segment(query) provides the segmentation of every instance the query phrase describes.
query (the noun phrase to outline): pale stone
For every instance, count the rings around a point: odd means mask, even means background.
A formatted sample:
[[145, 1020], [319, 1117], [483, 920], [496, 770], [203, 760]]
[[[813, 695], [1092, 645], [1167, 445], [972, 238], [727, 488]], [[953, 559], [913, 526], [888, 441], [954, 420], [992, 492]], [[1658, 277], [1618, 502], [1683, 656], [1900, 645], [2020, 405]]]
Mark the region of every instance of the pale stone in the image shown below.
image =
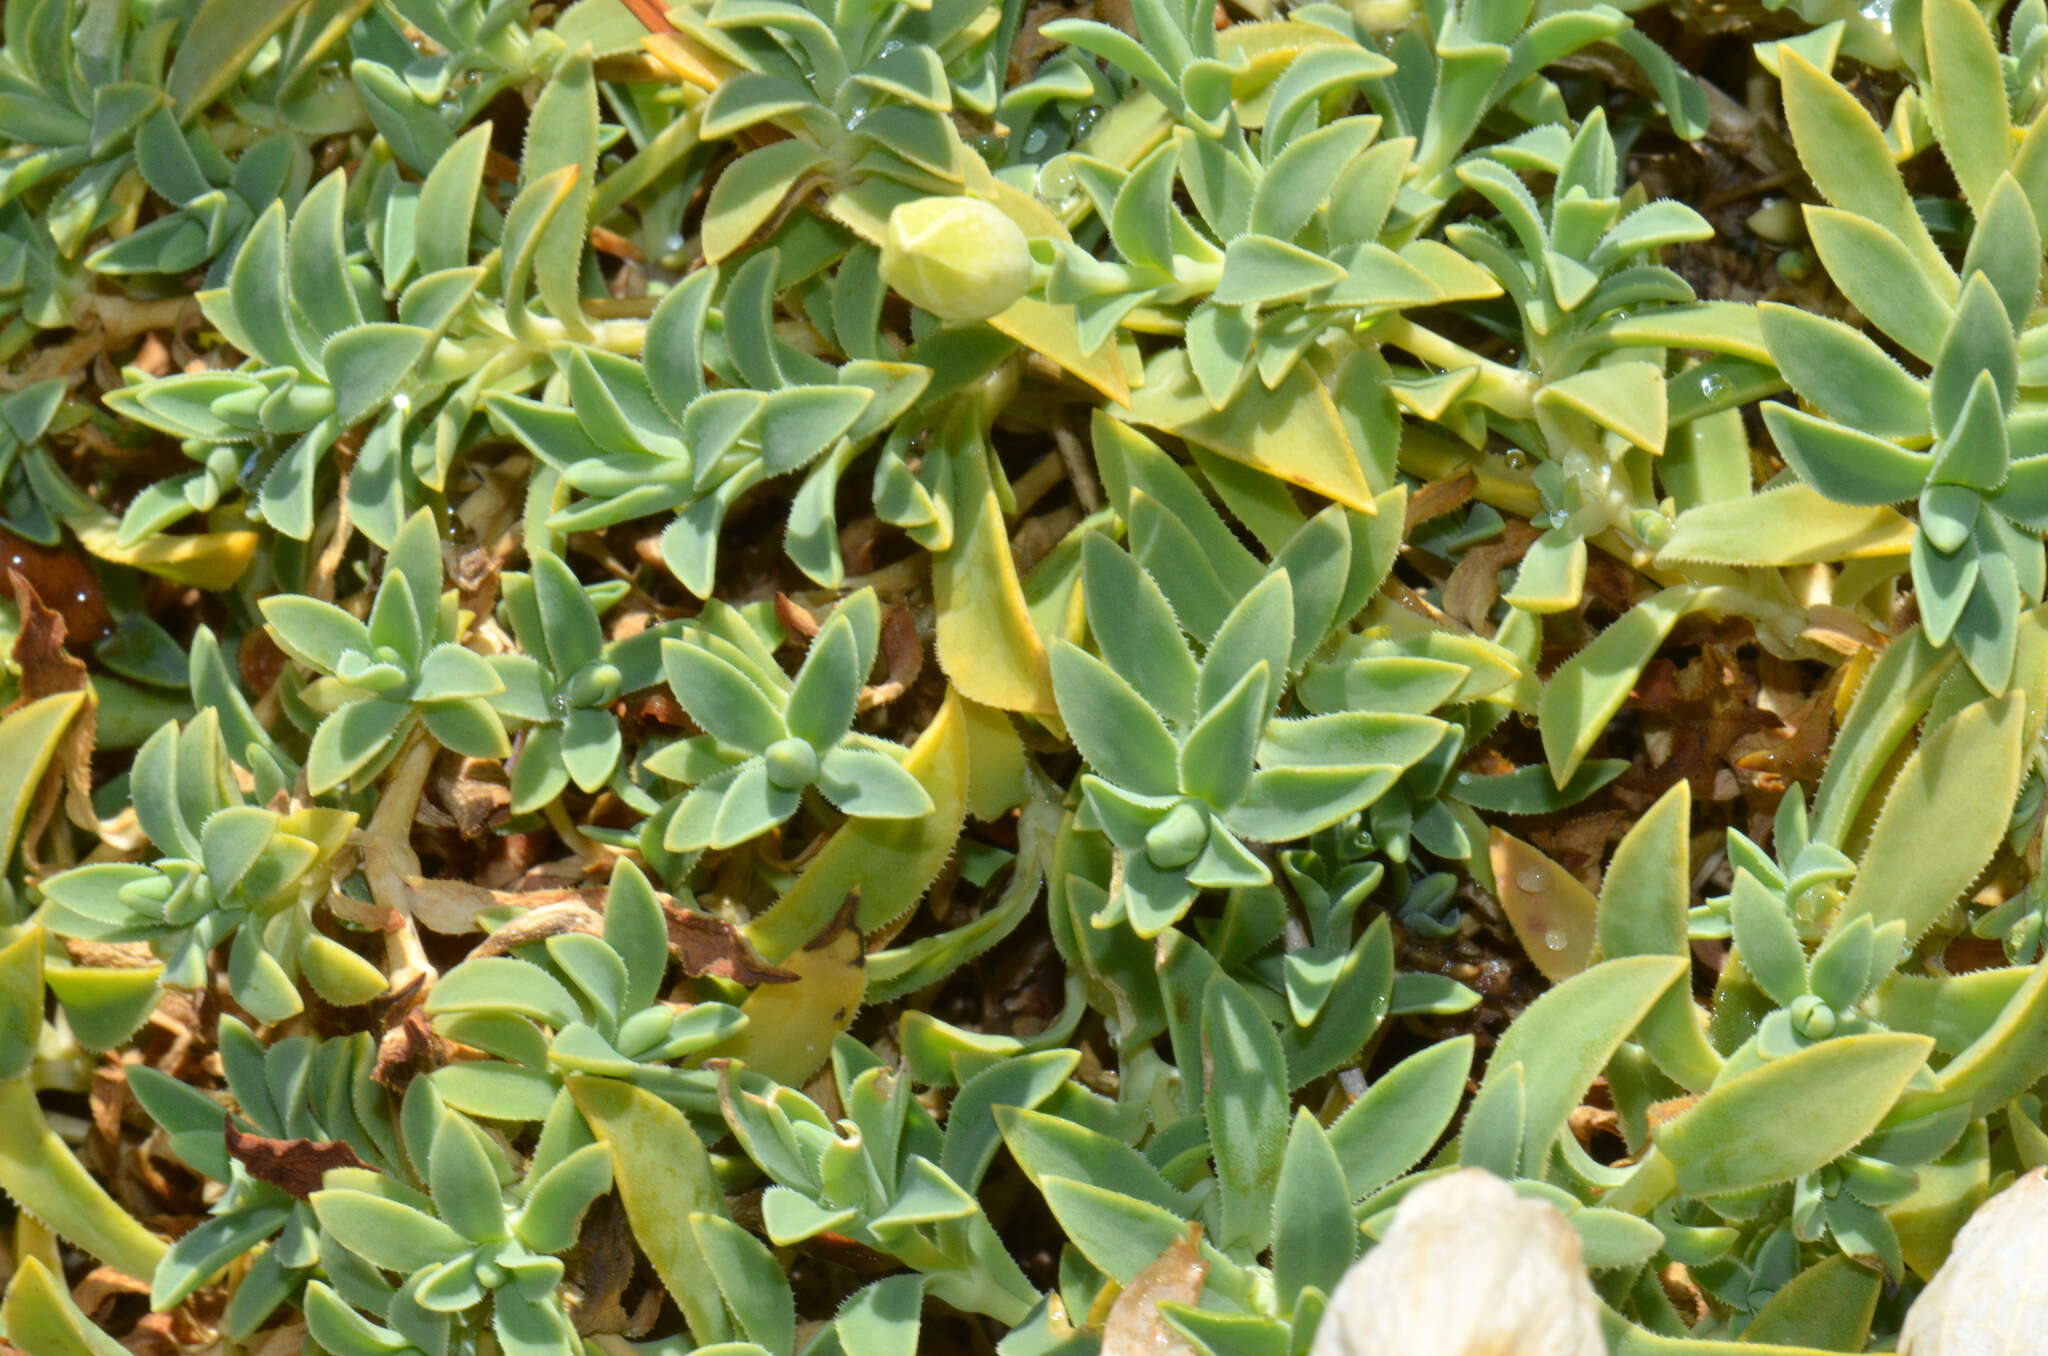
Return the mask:
[[1600, 1304], [1583, 1265], [1578, 1235], [1564, 1215], [1549, 1202], [1517, 1195], [1504, 1181], [1480, 1169], [1464, 1169], [1418, 1186], [1402, 1200], [1387, 1236], [1347, 1273], [1334, 1292], [1311, 1356], [1605, 1356]]
[[1898, 1349], [1902, 1356], [2048, 1356], [2048, 1183], [2038, 1167], [1983, 1204], [1958, 1233], [1948, 1257], [1908, 1312]]

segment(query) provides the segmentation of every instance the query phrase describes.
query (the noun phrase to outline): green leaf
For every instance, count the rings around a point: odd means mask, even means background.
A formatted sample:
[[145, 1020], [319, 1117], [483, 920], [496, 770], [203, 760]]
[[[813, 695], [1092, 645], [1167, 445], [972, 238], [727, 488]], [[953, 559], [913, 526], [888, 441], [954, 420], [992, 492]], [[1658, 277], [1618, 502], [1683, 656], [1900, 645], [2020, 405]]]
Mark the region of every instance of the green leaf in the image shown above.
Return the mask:
[[163, 85], [182, 123], [188, 123], [236, 82], [264, 46], [308, 4], [306, 0], [205, 0], [184, 30]]
[[1980, 381], [1988, 377], [1996, 391], [1995, 407], [2001, 414], [2011, 408], [2018, 386], [2017, 355], [2003, 304], [1986, 276], [1974, 273], [1964, 288], [1952, 326], [1936, 358], [1930, 382], [1930, 410], [1935, 433], [1946, 436], [1960, 427], [1969, 395]]
[[1351, 947], [1329, 977], [1330, 991], [1320, 1004], [1314, 1020], [1304, 1026], [1288, 1022], [1282, 1029], [1281, 1040], [1290, 1091], [1353, 1061], [1386, 1016], [1390, 1005], [1394, 966], [1393, 934], [1384, 916], [1374, 921]]
[[1980, 273], [1989, 280], [2003, 303], [2013, 331], [2023, 331], [2040, 289], [2042, 262], [2041, 227], [2019, 182], [2011, 174], [2000, 175], [1987, 201], [1980, 207], [1978, 224], [1971, 237], [1963, 268], [1964, 279]]
[[138, 1277], [151, 1275], [165, 1252], [165, 1246], [112, 1199], [52, 1130], [27, 1079], [0, 1080], [0, 1191], [55, 1233], [107, 1264]]
[[1204, 1109], [1216, 1165], [1223, 1214], [1217, 1245], [1227, 1251], [1255, 1254], [1264, 1249], [1272, 1221], [1270, 1206], [1276, 1190], [1288, 1136], [1284, 1054], [1272, 1027], [1241, 987], [1220, 973], [1205, 988], [1202, 1009]]
[[1078, 1064], [1078, 1052], [1064, 1048], [1015, 1056], [996, 1064], [967, 1079], [954, 1096], [949, 1111], [944, 1145], [939, 1162], [940, 1169], [964, 1190], [977, 1191], [1001, 1141], [994, 1113], [998, 1108], [1032, 1109], [1042, 1105], [1064, 1086]]
[[832, 748], [851, 727], [864, 675], [859, 669], [860, 654], [851, 619], [837, 612], [815, 638], [793, 685], [788, 700], [788, 724], [791, 734], [822, 750]]
[[1643, 955], [1689, 956], [1687, 905], [1690, 897], [1689, 836], [1691, 803], [1689, 784], [1682, 780], [1674, 784], [1621, 839], [1608, 866], [1599, 896], [1598, 936], [1601, 954], [1609, 958]]
[[333, 674], [345, 652], [354, 651], [367, 654], [375, 647], [367, 628], [356, 618], [329, 603], [303, 595], [285, 594], [261, 600], [259, 605], [274, 640], [290, 657], [323, 673]]
[[1405, 1058], [1340, 1115], [1329, 1129], [1329, 1141], [1343, 1168], [1349, 1200], [1363, 1200], [1414, 1166], [1442, 1137], [1463, 1098], [1473, 1052], [1473, 1040], [1468, 1034], [1440, 1042]]
[[1304, 1287], [1313, 1287], [1325, 1294], [1333, 1293], [1356, 1254], [1358, 1235], [1352, 1221], [1346, 1175], [1328, 1136], [1307, 1107], [1297, 1111], [1273, 1196], [1271, 1230], [1273, 1279], [1281, 1307], [1289, 1310]]
[[1216, 708], [1236, 688], [1244, 675], [1263, 663], [1268, 677], [1257, 709], [1263, 714], [1274, 709], [1290, 668], [1294, 627], [1293, 594], [1288, 574], [1276, 570], [1240, 598], [1217, 629], [1200, 666], [1196, 695], [1196, 708], [1205, 713]]
[[336, 1188], [314, 1192], [308, 1199], [322, 1227], [340, 1245], [375, 1266], [403, 1273], [415, 1272], [460, 1255], [469, 1249], [469, 1242], [448, 1225], [411, 1205], [356, 1189]]
[[894, 757], [878, 750], [844, 746], [830, 750], [821, 761], [817, 787], [836, 807], [857, 818], [884, 820], [910, 820], [934, 813], [934, 802], [919, 780]]
[[1759, 1343], [1816, 1348], [1829, 1351], [1859, 1350], [1865, 1346], [1884, 1284], [1884, 1275], [1844, 1253], [1826, 1257], [1792, 1278], [1759, 1309], [1742, 1335], [1745, 1344]]
[[1056, 1176], [1044, 1178], [1039, 1185], [1052, 1212], [1072, 1245], [1107, 1278], [1126, 1285], [1186, 1233], [1182, 1218], [1164, 1208], [1103, 1188]]
[[1853, 1147], [1878, 1125], [1925, 1062], [1933, 1041], [1917, 1035], [1875, 1033], [1835, 1037], [1758, 1066], [1712, 1087], [1693, 1107], [1654, 1131], [1653, 1145], [1675, 1170], [1678, 1189], [1692, 1196], [1714, 1196], [1772, 1185], [1819, 1168]]
[[1637, 605], [1582, 650], [1564, 663], [1544, 686], [1539, 703], [1539, 728], [1552, 777], [1557, 786], [1565, 787], [1609, 721], [1621, 707], [1641, 671], [1680, 617], [1690, 610], [1698, 595], [1688, 585], [1668, 588]]
[[920, 1318], [926, 1283], [924, 1276], [913, 1274], [887, 1278], [864, 1287], [844, 1302], [834, 1320], [834, 1327], [840, 1346], [846, 1352], [872, 1353], [876, 1356], [915, 1356], [919, 1346]]
[[72, 1299], [66, 1287], [48, 1271], [41, 1260], [32, 1254], [22, 1257], [0, 1301], [0, 1329], [4, 1329], [10, 1342], [37, 1356], [120, 1356], [128, 1350], [91, 1322]]
[[1830, 499], [1851, 506], [1875, 507], [1897, 503], [1917, 495], [1932, 471], [1933, 461], [1927, 454], [1917, 453], [1775, 402], [1763, 406], [1764, 421], [1781, 454], [1803, 479]]
[[1224, 697], [1207, 710], [1189, 734], [1179, 753], [1179, 785], [1186, 793], [1198, 796], [1220, 811], [1234, 805], [1247, 789], [1254, 770], [1254, 759], [1266, 721], [1269, 695], [1269, 674], [1263, 661], [1253, 666]]
[[1123, 1142], [1064, 1118], [1013, 1105], [995, 1105], [993, 1116], [1008, 1149], [1028, 1178], [1042, 1189], [1048, 1179], [1061, 1178], [1107, 1190], [1116, 1190], [1183, 1218], [1189, 1209], [1185, 1196], [1168, 1183], [1149, 1159]]
[[1806, 954], [1782, 899], [1745, 870], [1738, 870], [1733, 887], [1730, 914], [1737, 954], [1753, 979], [1780, 1006], [1787, 1006], [1807, 990]]
[[783, 718], [762, 691], [746, 674], [702, 644], [681, 640], [664, 640], [661, 647], [664, 672], [674, 693], [696, 724], [721, 741], [744, 752], [759, 753], [788, 733]]
[[378, 62], [358, 59], [350, 65], [350, 73], [367, 114], [393, 155], [406, 167], [421, 175], [429, 172], [453, 144], [454, 137], [436, 109], [424, 104], [397, 72]]
[[1576, 412], [1652, 454], [1662, 454], [1667, 433], [1668, 412], [1663, 371], [1655, 364], [1628, 361], [1595, 368], [1546, 383], [1536, 398], [1540, 409], [1560, 408]]
[[1944, 299], [1954, 296], [1954, 277], [1918, 213], [1886, 145], [1882, 131], [1859, 101], [1846, 89], [1793, 50], [1779, 59], [1786, 118], [1803, 167], [1830, 204], [1896, 240], [1913, 261], [1913, 270], [1932, 283]]
[[[1809, 206], [1805, 210], [1808, 233], [1831, 279], [1852, 304], [1901, 347], [1924, 361], [1932, 362], [1950, 323], [1953, 298], [1958, 291], [1944, 261], [1934, 276], [1893, 234], [1855, 211]], [[1945, 277], [1952, 281], [1938, 284], [1934, 278]]]
[[1524, 1119], [1522, 1163], [1540, 1164], [1588, 1086], [1659, 999], [1689, 972], [1687, 960], [1666, 956], [1641, 956], [1605, 961], [1547, 991], [1513, 1023], [1490, 1058], [1483, 1088], [1494, 1080], [1495, 1071], [1524, 1065]]
[[1534, 765], [1499, 774], [1457, 773], [1449, 790], [1449, 795], [1469, 806], [1495, 814], [1520, 815], [1549, 814], [1576, 805], [1616, 779], [1628, 766], [1620, 759], [1598, 759], [1584, 762], [1561, 789], [1554, 783], [1546, 766]]
[[482, 655], [455, 643], [445, 643], [428, 652], [422, 662], [412, 698], [421, 703], [459, 700], [497, 695], [504, 690], [504, 683], [496, 671]]
[[566, 1084], [579, 1110], [612, 1154], [617, 1185], [635, 1240], [679, 1305], [693, 1336], [702, 1344], [729, 1339], [731, 1328], [716, 1294], [701, 1283], [710, 1268], [691, 1222], [694, 1215], [725, 1216], [724, 1197], [702, 1144], [683, 1113], [648, 1092], [612, 1081], [571, 1075]]
[[791, 1349], [794, 1341], [795, 1307], [790, 1285], [773, 1254], [748, 1232], [727, 1219], [699, 1211], [688, 1218], [697, 1245], [726, 1304], [736, 1318], [739, 1329], [766, 1350], [777, 1352]]
[[40, 927], [27, 927], [11, 941], [0, 947], [0, 1039], [0, 1052], [0, 1080], [22, 1080], [31, 1068], [44, 1024], [43, 932]]
[[[1987, 864], [2005, 833], [2005, 811], [2019, 791], [2025, 699], [2016, 692], [1965, 708], [1929, 736], [1900, 769], [1872, 831], [1856, 877], [1837, 919], [1837, 929], [1865, 915], [1877, 926], [1902, 920], [1911, 941], [1939, 921]], [[1978, 806], [1978, 812], [1959, 816], [1952, 811], [1956, 805]]]
[[1095, 643], [1112, 671], [1126, 679], [1152, 709], [1177, 726], [1193, 721], [1198, 671], [1172, 609], [1158, 585], [1139, 564], [1100, 533], [1090, 533], [1083, 541], [1083, 597]]
[[1057, 639], [1051, 648], [1052, 679], [1060, 713], [1073, 741], [1091, 767], [1112, 783], [1142, 795], [1171, 795], [1178, 791], [1179, 748], [1160, 718], [1132, 686], [1101, 662], [1067, 641]]
[[374, 760], [393, 751], [391, 747], [395, 735], [412, 713], [403, 703], [379, 700], [368, 700], [346, 704], [322, 721], [309, 749], [306, 771], [309, 789], [318, 796], [341, 785]]
[[492, 1162], [476, 1132], [460, 1115], [445, 1115], [434, 1136], [427, 1169], [428, 1184], [443, 1220], [472, 1242], [497, 1242], [510, 1236]]
[[1268, 236], [1247, 234], [1231, 241], [1226, 250], [1222, 276], [1211, 299], [1218, 305], [1269, 305], [1299, 298], [1344, 279], [1345, 269], [1297, 246]]
[[466, 960], [443, 975], [434, 985], [425, 1007], [430, 1015], [465, 1013], [509, 1013], [530, 1018], [559, 1030], [582, 1018], [582, 1010], [566, 988], [548, 972], [527, 961], [508, 956], [486, 956]]
[[501, 761], [511, 754], [509, 736], [497, 712], [482, 698], [457, 698], [424, 707], [422, 718], [428, 732], [438, 742], [450, 751], [469, 757]]
[[490, 148], [490, 126], [481, 123], [464, 134], [436, 160], [422, 183], [415, 214], [416, 258], [422, 276], [468, 264], [470, 256], [470, 244], [485, 165]]
[[433, 331], [421, 327], [391, 323], [357, 325], [331, 337], [322, 350], [322, 361], [335, 392], [337, 417], [344, 426], [354, 425], [383, 407], [431, 349], [436, 339]]
[[1864, 334], [1841, 323], [1793, 306], [1765, 302], [1758, 307], [1758, 317], [1773, 360], [1799, 395], [1834, 420], [1881, 438], [1906, 439], [1926, 436], [1929, 425], [1927, 389]]
[[2037, 964], [2000, 1010], [1995, 1021], [1983, 1029], [1970, 1044], [1940, 1069], [1934, 1090], [1913, 1089], [1904, 1094], [1886, 1123], [1896, 1125], [1950, 1108], [1968, 1106], [1970, 1116], [1983, 1117], [2039, 1078], [2048, 1065], [2048, 967]]
[[[534, 246], [533, 265], [539, 291], [551, 315], [574, 336], [582, 336], [588, 328], [582, 317], [580, 286], [590, 201], [595, 179], [599, 134], [598, 98], [590, 53], [586, 48], [559, 64], [531, 110], [521, 167], [521, 189], [537, 184], [555, 171], [570, 171], [565, 193], [541, 230]], [[506, 231], [509, 254], [511, 230]]]
[[1929, 117], [1956, 179], [1973, 206], [1981, 212], [2012, 158], [2013, 138], [1998, 47], [1978, 8], [1967, 0], [1923, 0], [1921, 17], [1928, 73], [1924, 89]]

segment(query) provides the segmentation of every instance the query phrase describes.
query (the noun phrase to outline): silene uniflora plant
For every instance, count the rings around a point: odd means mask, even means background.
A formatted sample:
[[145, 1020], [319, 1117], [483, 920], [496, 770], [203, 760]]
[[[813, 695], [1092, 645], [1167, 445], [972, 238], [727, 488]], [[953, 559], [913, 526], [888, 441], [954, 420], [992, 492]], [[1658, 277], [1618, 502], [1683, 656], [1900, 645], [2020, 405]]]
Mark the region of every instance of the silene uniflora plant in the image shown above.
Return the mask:
[[0, 1349], [35, 1356], [918, 1356], [1364, 1356], [2032, 1353], [2048, 1224], [2048, 747], [2048, 6], [2041, 0], [1301, 0], [14, 0], [0, 24]]

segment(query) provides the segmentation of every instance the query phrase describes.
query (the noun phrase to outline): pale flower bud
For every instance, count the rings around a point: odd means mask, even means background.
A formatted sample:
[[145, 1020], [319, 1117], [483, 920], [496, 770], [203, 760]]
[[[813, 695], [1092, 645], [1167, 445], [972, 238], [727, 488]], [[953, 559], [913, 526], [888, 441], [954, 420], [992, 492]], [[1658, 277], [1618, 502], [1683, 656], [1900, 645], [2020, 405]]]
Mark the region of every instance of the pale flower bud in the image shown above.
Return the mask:
[[890, 215], [880, 259], [880, 276], [890, 287], [920, 307], [945, 320], [980, 320], [1000, 313], [1020, 298], [1031, 285], [1033, 266], [1028, 241], [1022, 229], [996, 206], [970, 196], [920, 198], [898, 205]]
[[2036, 1356], [2048, 1341], [2048, 1238], [2048, 1181], [2037, 1167], [1979, 1207], [1955, 1238], [1950, 1253], [1907, 1314], [1897, 1347], [1902, 1356]]
[[1418, 1186], [1401, 1201], [1386, 1237], [1346, 1274], [1332, 1296], [1311, 1356], [1607, 1356], [1601, 1329], [1601, 1306], [1582, 1263], [1579, 1236], [1563, 1214], [1549, 1202], [1518, 1195], [1504, 1181], [1481, 1169], [1464, 1169]]

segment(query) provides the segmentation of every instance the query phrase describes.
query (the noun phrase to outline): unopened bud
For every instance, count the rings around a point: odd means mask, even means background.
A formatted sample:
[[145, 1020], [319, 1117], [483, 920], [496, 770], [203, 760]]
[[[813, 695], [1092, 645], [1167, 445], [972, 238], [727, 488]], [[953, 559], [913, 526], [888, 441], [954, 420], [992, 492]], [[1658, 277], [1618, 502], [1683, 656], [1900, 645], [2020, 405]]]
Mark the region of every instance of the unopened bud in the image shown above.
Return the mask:
[[992, 204], [966, 196], [927, 197], [898, 205], [890, 215], [880, 260], [880, 276], [893, 289], [924, 310], [947, 320], [979, 320], [1001, 313], [1021, 297], [1031, 284], [1033, 266], [1027, 236], [1008, 216]]

